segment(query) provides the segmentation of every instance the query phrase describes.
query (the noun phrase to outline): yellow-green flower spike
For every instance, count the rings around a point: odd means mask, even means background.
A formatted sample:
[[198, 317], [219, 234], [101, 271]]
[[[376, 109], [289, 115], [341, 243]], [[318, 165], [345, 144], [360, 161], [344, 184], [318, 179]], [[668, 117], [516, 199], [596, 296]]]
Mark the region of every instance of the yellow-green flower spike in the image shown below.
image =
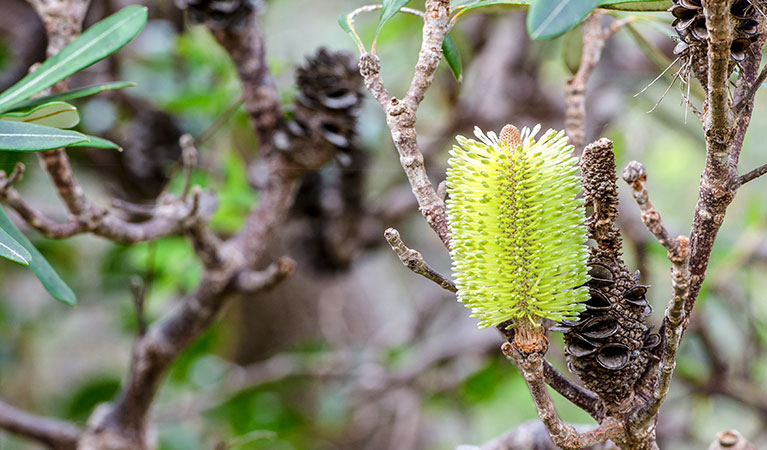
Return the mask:
[[576, 318], [588, 296], [588, 289], [582, 285], [588, 281], [585, 215], [582, 199], [577, 199], [582, 188], [576, 159], [571, 156], [572, 150], [563, 131], [548, 130], [536, 143], [540, 125], [531, 130], [524, 128], [521, 134], [513, 127], [506, 125], [499, 138], [492, 131], [486, 135], [477, 127], [475, 133], [479, 141], [457, 136], [458, 144], [451, 149], [447, 179], [449, 196], [447, 207], [451, 238], [451, 254], [459, 301], [464, 302], [479, 320], [481, 328], [497, 325], [510, 319], [515, 321], [528, 320], [537, 326], [544, 317], [557, 321]]

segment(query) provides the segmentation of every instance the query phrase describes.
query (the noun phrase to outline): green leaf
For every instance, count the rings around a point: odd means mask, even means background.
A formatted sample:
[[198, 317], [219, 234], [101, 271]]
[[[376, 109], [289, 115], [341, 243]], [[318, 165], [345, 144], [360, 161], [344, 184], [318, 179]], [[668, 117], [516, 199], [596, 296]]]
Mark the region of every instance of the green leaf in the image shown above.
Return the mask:
[[81, 142], [73, 144], [68, 147], [82, 147], [91, 148], [112, 149], [120, 151], [124, 150], [119, 145], [109, 140], [95, 136], [85, 135], [90, 141], [85, 142]]
[[460, 80], [462, 75], [462, 61], [460, 53], [453, 39], [450, 34], [447, 34], [443, 40], [442, 47], [444, 57], [452, 72], [456, 80]]
[[656, 12], [665, 12], [672, 4], [672, 0], [602, 0], [599, 6], [601, 8], [627, 11]]
[[58, 300], [68, 304], [73, 305], [77, 302], [76, 297], [72, 290], [64, 282], [43, 256], [21, 232], [16, 227], [0, 205], [0, 227], [25, 248], [31, 256], [29, 265], [34, 274], [40, 281], [44, 287], [52, 296]]
[[53, 102], [41, 105], [27, 111], [8, 113], [4, 115], [0, 116], [0, 119], [7, 121], [31, 123], [57, 128], [71, 128], [77, 125], [80, 120], [77, 110], [74, 106], [65, 102]]
[[6, 111], [15, 105], [27, 99], [34, 94], [50, 86], [74, 73], [99, 61], [110, 55], [132, 40], [145, 25], [147, 18], [147, 8], [139, 5], [133, 5], [125, 8], [95, 24], [74, 40], [57, 54], [47, 60], [35, 71], [31, 73], [0, 95], [0, 112]]
[[451, 11], [458, 12], [458, 11], [467, 10], [496, 5], [519, 6], [527, 6], [530, 4], [530, 0], [453, 0], [450, 5]]
[[24, 110], [39, 105], [55, 101], [65, 101], [94, 95], [103, 91], [121, 89], [127, 87], [135, 86], [135, 83], [129, 82], [112, 82], [89, 86], [60, 93], [41, 97], [33, 98], [23, 102], [14, 105], [11, 111], [15, 111]]
[[582, 59], [583, 47], [583, 31], [580, 27], [576, 27], [567, 32], [563, 39], [562, 54], [564, 63], [571, 75], [575, 75], [579, 68]]
[[451, 11], [455, 12], [454, 19], [469, 11], [479, 8], [495, 6], [508, 6], [516, 8], [526, 8], [530, 5], [530, 0], [459, 0], [451, 2]]
[[354, 15], [353, 11], [352, 13], [344, 14], [339, 17], [338, 22], [341, 27], [348, 35], [352, 37], [359, 49], [360, 53], [364, 53], [365, 49], [361, 39], [354, 28]]
[[69, 146], [76, 143], [89, 140], [85, 135], [71, 130], [62, 130], [55, 128], [23, 122], [15, 122], [4, 120], [0, 120], [0, 150], [17, 151], [35, 151], [46, 150]]
[[375, 32], [373, 40], [375, 46], [375, 43], [381, 30], [386, 22], [403, 7], [411, 0], [384, 0], [382, 6], [382, 10], [378, 25]]
[[529, 35], [534, 39], [551, 39], [564, 33], [581, 22], [600, 4], [602, 0], [537, 0], [531, 4], [527, 18], [527, 27]]
[[13, 261], [27, 266], [32, 257], [28, 251], [12, 237], [0, 227], [0, 256]]

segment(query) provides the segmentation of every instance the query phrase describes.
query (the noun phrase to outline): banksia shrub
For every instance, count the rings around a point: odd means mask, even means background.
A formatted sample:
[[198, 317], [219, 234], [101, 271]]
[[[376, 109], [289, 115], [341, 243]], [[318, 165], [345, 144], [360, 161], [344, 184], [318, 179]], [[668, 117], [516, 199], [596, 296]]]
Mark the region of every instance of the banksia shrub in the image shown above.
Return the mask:
[[532, 130], [524, 128], [521, 134], [514, 127], [506, 126], [500, 140], [492, 131], [486, 135], [477, 128], [474, 132], [479, 141], [459, 136], [451, 152], [447, 180], [449, 196], [447, 207], [451, 236], [451, 253], [458, 297], [480, 321], [480, 327], [491, 327], [510, 320], [526, 321], [537, 327], [544, 318], [557, 321], [576, 319], [588, 297], [588, 288], [582, 286], [588, 281], [585, 220], [582, 201], [576, 197], [582, 189], [576, 162], [563, 131], [549, 130], [536, 142], [539, 125]]

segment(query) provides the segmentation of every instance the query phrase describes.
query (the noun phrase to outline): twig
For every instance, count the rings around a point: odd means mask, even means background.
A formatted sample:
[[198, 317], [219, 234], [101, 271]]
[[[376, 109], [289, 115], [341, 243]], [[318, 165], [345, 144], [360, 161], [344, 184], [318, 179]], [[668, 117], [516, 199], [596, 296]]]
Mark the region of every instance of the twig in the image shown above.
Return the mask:
[[751, 84], [746, 93], [740, 101], [735, 105], [734, 110], [736, 114], [740, 114], [747, 105], [747, 104], [753, 100], [756, 93], [761, 87], [762, 83], [764, 83], [767, 78], [767, 65], [763, 67], [758, 76]]
[[767, 174], [767, 164], [761, 165], [763, 166], [758, 167], [739, 177], [737, 182], [737, 186], [739, 187], [746, 183], [764, 175]]
[[[750, 93], [751, 89], [760, 87], [762, 83], [757, 83], [757, 79], [762, 75], [759, 69], [763, 53], [762, 51], [767, 41], [767, 36], [762, 33], [750, 47], [751, 51], [751, 56], [741, 63], [739, 72], [732, 101], [741, 108], [734, 111], [738, 118], [735, 125], [736, 131], [731, 148], [729, 158], [729, 164], [731, 168], [737, 168], [744, 141], [746, 132], [750, 123], [754, 108], [755, 95]], [[732, 176], [737, 177], [735, 170], [732, 170]]]
[[690, 276], [688, 265], [690, 252], [689, 239], [685, 236], [678, 236], [673, 240], [663, 224], [661, 217], [650, 201], [646, 185], [647, 175], [644, 165], [632, 160], [623, 171], [622, 177], [632, 188], [632, 194], [639, 207], [643, 223], [665, 249], [672, 264], [672, 285], [674, 293], [665, 314], [663, 328], [663, 342], [657, 378], [652, 377], [645, 379], [655, 385], [650, 389], [652, 393], [646, 404], [638, 409], [631, 422], [633, 429], [638, 429], [647, 424], [654, 417], [667, 394], [675, 364], [676, 354], [684, 329], [682, 323], [685, 315], [684, 304], [687, 298]]
[[454, 283], [439, 273], [427, 264], [419, 251], [408, 248], [402, 241], [399, 232], [393, 228], [388, 228], [384, 233], [386, 239], [403, 264], [410, 270], [434, 282], [444, 289], [454, 293], [458, 291]]
[[54, 449], [61, 450], [75, 450], [82, 430], [68, 422], [57, 419], [33, 415], [0, 401], [0, 428], [7, 431], [35, 441]]
[[448, 247], [450, 239], [444, 203], [435, 190], [425, 170], [423, 156], [419, 148], [415, 129], [416, 113], [426, 91], [432, 83], [435, 71], [441, 59], [441, 45], [450, 28], [449, 17], [449, 2], [445, 0], [426, 0], [423, 33], [423, 40], [414, 75], [407, 93], [402, 101], [394, 97], [390, 97], [380, 76], [380, 62], [374, 54], [362, 53], [360, 60], [360, 70], [367, 88], [380, 104], [386, 114], [387, 123], [400, 157], [400, 162], [407, 176], [422, 213], [430, 227], [436, 232], [444, 244]]
[[244, 102], [242, 96], [240, 96], [209, 126], [196, 138], [194, 139], [192, 143], [195, 147], [199, 147], [205, 143], [229, 120]]
[[662, 350], [658, 375], [652, 394], [646, 406], [639, 408], [634, 414], [630, 423], [633, 428], [637, 429], [647, 424], [654, 418], [667, 395], [676, 362], [676, 356], [680, 342], [685, 330], [685, 319], [687, 314], [684, 308], [686, 299], [688, 298], [690, 282], [690, 272], [688, 266], [690, 251], [688, 238], [684, 236], [677, 236], [674, 248], [674, 253], [669, 255], [672, 262], [672, 285], [674, 293], [666, 310], [662, 327], [663, 333]]
[[23, 176], [25, 170], [25, 166], [22, 162], [17, 162], [13, 170], [9, 176], [6, 176], [5, 171], [0, 171], [0, 193], [3, 193], [14, 184], [19, 181], [20, 181]]
[[259, 271], [251, 270], [241, 272], [235, 279], [235, 284], [237, 289], [244, 292], [256, 292], [266, 290], [274, 286], [289, 276], [294, 272], [296, 264], [294, 260], [288, 257], [283, 256], [274, 263], [270, 264], [267, 268]]
[[678, 254], [677, 241], [672, 238], [663, 224], [661, 217], [650, 201], [646, 185], [647, 179], [647, 175], [646, 170], [642, 164], [636, 161], [631, 161], [626, 167], [622, 174], [623, 180], [632, 187], [632, 194], [639, 207], [642, 221], [650, 232], [654, 235], [662, 246], [668, 251], [669, 255]]

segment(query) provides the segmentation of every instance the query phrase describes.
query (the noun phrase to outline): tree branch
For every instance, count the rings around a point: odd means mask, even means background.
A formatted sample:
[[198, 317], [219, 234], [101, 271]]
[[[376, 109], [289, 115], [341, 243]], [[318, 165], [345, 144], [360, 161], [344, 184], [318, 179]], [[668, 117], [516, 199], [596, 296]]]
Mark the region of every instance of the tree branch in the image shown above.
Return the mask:
[[434, 282], [444, 289], [454, 293], [458, 291], [454, 283], [439, 273], [426, 263], [421, 253], [406, 246], [401, 239], [399, 232], [393, 228], [388, 228], [384, 234], [393, 251], [396, 253], [402, 263], [410, 270]]
[[728, 100], [728, 69], [730, 54], [731, 33], [729, 1], [723, 0], [708, 0], [703, 7], [709, 34], [708, 59], [708, 90], [706, 100], [704, 127], [706, 142], [706, 163], [699, 187], [699, 194], [690, 235], [690, 251], [689, 264], [690, 278], [689, 289], [686, 295], [682, 333], [685, 329], [705, 276], [712, 248], [728, 207], [734, 196], [734, 186], [737, 176], [735, 168], [728, 163], [729, 157], [739, 150], [748, 120], [744, 117], [739, 117], [740, 129], [736, 126]]
[[760, 166], [743, 175], [738, 178], [737, 185], [739, 187], [746, 183], [764, 175], [767, 174], [767, 164], [763, 164], [765, 165]]
[[7, 431], [37, 442], [55, 450], [75, 450], [82, 430], [70, 423], [62, 420], [38, 416], [26, 412], [0, 401], [0, 428]]
[[244, 271], [238, 274], [235, 280], [235, 285], [238, 290], [242, 292], [257, 292], [267, 290], [291, 275], [295, 271], [296, 262], [290, 258], [285, 256], [280, 258], [274, 263], [270, 264], [267, 268], [259, 271], [253, 270]]

